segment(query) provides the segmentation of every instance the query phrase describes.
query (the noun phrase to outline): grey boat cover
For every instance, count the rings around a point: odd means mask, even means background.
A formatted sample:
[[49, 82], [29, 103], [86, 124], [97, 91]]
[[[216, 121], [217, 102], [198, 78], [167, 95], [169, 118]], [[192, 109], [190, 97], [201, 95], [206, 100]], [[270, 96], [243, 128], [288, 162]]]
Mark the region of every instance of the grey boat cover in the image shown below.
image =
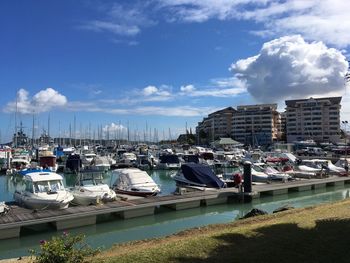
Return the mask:
[[208, 187], [219, 188], [223, 188], [225, 184], [214, 174], [210, 167], [205, 165], [193, 163], [187, 163], [189, 164], [184, 164], [181, 166], [182, 172], [185, 178], [190, 181], [197, 183], [204, 184]]

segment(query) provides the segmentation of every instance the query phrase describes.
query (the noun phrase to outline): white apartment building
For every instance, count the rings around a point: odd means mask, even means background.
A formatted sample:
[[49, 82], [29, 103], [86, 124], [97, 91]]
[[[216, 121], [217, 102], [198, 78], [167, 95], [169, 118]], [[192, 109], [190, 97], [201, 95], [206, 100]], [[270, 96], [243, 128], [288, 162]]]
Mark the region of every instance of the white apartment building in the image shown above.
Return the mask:
[[291, 142], [303, 140], [312, 139], [318, 142], [338, 142], [340, 139], [340, 110], [341, 106], [340, 104], [342, 97], [328, 97], [324, 98], [314, 98], [294, 100], [286, 100], [286, 124], [287, 142]]
[[280, 114], [277, 110], [277, 104], [262, 104], [258, 105], [245, 105], [237, 107], [237, 112], [233, 115], [232, 122], [232, 135], [233, 139], [247, 145], [250, 145], [254, 147], [261, 145], [268, 145], [275, 141], [279, 140], [281, 137], [281, 118]]

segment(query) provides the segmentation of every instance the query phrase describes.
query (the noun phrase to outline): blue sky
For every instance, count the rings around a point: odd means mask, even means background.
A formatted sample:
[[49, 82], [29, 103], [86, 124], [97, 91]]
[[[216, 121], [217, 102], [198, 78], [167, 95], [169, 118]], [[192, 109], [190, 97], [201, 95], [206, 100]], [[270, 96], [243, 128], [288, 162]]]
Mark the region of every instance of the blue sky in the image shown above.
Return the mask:
[[[85, 134], [88, 126], [93, 130], [100, 126], [111, 132], [126, 128], [128, 122], [131, 130], [142, 135], [146, 127], [158, 130], [160, 140], [164, 131], [168, 138], [169, 128], [173, 137], [184, 130], [186, 124], [193, 129], [198, 121], [211, 112], [224, 107], [260, 103], [278, 102], [282, 110], [285, 99], [313, 96], [344, 95], [343, 104], [349, 101], [343, 79], [348, 67], [346, 59], [350, 42], [348, 8], [346, 1], [307, 1], [201, 0], [101, 1], [0, 1], [0, 30], [1, 34], [0, 55], [0, 83], [2, 94], [0, 98], [2, 109], [0, 120], [1, 141], [6, 141], [13, 132], [16, 107], [18, 121], [23, 121], [26, 133], [31, 134], [33, 113], [35, 117], [35, 134], [39, 135], [47, 126], [47, 119], [50, 114], [51, 126], [51, 135], [66, 134], [75, 117], [77, 129]], [[342, 115], [343, 120], [350, 117], [350, 112], [344, 104]]]

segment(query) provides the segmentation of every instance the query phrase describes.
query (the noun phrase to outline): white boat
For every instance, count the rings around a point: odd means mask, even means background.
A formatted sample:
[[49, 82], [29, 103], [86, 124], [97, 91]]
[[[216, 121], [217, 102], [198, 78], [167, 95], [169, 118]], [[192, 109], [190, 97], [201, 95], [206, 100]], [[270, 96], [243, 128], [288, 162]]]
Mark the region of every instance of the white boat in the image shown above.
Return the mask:
[[268, 176], [269, 180], [274, 181], [286, 181], [291, 180], [294, 178], [290, 174], [278, 171], [278, 170], [270, 166], [266, 166], [264, 170], [264, 171]]
[[95, 156], [92, 161], [90, 167], [95, 170], [102, 171], [108, 171], [110, 168], [110, 163], [108, 158], [106, 157], [108, 156]]
[[81, 157], [82, 162], [84, 166], [89, 166], [93, 160], [96, 155], [95, 153], [84, 153]]
[[29, 172], [23, 177], [25, 185], [25, 189], [21, 191], [15, 191], [14, 196], [14, 200], [20, 205], [27, 207], [31, 209], [62, 209], [67, 208], [69, 204], [73, 199], [73, 195], [68, 191], [64, 188], [62, 176], [56, 173], [52, 172]]
[[157, 166], [157, 169], [179, 169], [181, 166], [180, 160], [178, 156], [175, 154], [164, 154], [159, 157], [160, 160]]
[[113, 185], [113, 189], [118, 193], [141, 196], [147, 196], [156, 195], [160, 192], [160, 188], [148, 174], [148, 173], [137, 168], [126, 168], [122, 169], [117, 169], [112, 172], [116, 174], [117, 178]]
[[269, 180], [269, 176], [265, 173], [263, 168], [262, 167], [258, 165], [259, 163], [256, 164], [252, 164], [251, 171], [252, 177], [252, 181], [255, 182], [267, 182]]
[[123, 163], [128, 164], [132, 164], [136, 163], [137, 158], [135, 154], [134, 153], [126, 152], [121, 155], [121, 157], [120, 162]]
[[9, 212], [10, 211], [10, 207], [5, 204], [6, 203], [2, 201], [1, 203], [0, 201], [0, 216], [5, 214]]
[[83, 172], [79, 174], [79, 178], [77, 183], [75, 187], [70, 188], [70, 191], [74, 197], [72, 204], [83, 205], [95, 205], [101, 202], [105, 202], [114, 201], [116, 198], [116, 194], [107, 184], [103, 183], [103, 178], [101, 173], [91, 172]]

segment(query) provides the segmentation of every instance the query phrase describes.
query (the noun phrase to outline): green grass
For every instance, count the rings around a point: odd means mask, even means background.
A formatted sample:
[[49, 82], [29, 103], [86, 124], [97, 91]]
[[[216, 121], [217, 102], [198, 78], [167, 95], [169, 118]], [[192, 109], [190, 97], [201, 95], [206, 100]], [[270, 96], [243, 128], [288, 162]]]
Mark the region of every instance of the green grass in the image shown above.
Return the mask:
[[282, 262], [350, 262], [350, 200], [304, 209], [297, 209], [277, 214], [257, 217], [238, 221], [230, 224], [215, 225], [186, 231], [164, 238], [141, 241], [115, 246], [111, 249], [102, 253], [99, 257], [90, 261], [95, 262], [122, 263], [149, 262], [200, 263], [243, 262]]

